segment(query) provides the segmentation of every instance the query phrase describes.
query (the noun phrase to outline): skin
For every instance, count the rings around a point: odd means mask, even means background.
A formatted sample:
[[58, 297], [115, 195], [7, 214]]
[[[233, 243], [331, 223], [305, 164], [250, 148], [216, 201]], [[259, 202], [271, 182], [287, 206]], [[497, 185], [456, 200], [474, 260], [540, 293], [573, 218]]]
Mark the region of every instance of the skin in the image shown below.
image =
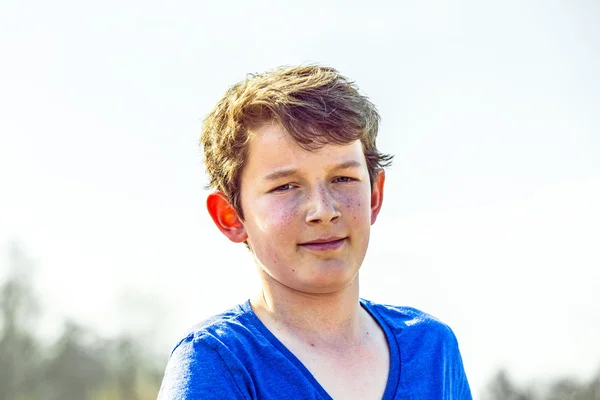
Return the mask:
[[[385, 176], [383, 171], [379, 171], [372, 188], [361, 142], [357, 141], [344, 145], [327, 145], [315, 151], [303, 150], [279, 124], [266, 124], [252, 132], [248, 158], [241, 176], [241, 205], [245, 215], [243, 221], [219, 191], [209, 194], [207, 208], [217, 227], [232, 241], [238, 243], [248, 240], [262, 283], [261, 291], [251, 301], [252, 308], [261, 320], [311, 371], [328, 392], [347, 398], [369, 398], [374, 392], [381, 399], [390, 362], [386, 339], [381, 329], [359, 303], [358, 276], [368, 245], [371, 225], [375, 222], [382, 205]], [[339, 238], [335, 245], [315, 245], [310, 242]], [[340, 372], [335, 379], [329, 372], [333, 369]], [[347, 381], [355, 382], [358, 388], [353, 388]], [[355, 361], [349, 354], [357, 355]], [[368, 365], [371, 371], [364, 373]]]

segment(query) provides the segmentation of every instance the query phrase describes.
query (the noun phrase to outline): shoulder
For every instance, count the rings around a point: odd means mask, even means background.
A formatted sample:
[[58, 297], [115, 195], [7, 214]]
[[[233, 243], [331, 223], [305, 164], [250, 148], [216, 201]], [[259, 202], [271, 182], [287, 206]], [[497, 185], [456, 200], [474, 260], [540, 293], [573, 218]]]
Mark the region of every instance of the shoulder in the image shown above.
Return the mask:
[[240, 304], [223, 312], [198, 323], [185, 331], [172, 350], [171, 355], [193, 352], [197, 354], [203, 352], [218, 352], [221, 356], [237, 353], [248, 346], [249, 342], [256, 340], [256, 328], [252, 322], [249, 310], [247, 304]]
[[403, 371], [405, 386], [410, 387], [421, 394], [428, 393], [424, 398], [448, 398], [471, 399], [470, 391], [456, 337], [451, 328], [445, 323], [431, 315], [415, 308], [380, 304], [367, 301], [362, 302], [378, 318], [380, 323], [388, 328], [398, 347]]
[[242, 306], [237, 306], [202, 322], [188, 329], [172, 350], [166, 368], [159, 396], [160, 399], [176, 399], [201, 398], [208, 393], [219, 393], [220, 398], [247, 398], [248, 381], [243, 362], [232, 348], [244, 348], [244, 341], [248, 341], [250, 333], [245, 320], [245, 312]]
[[243, 305], [238, 305], [218, 314], [213, 316], [194, 325], [186, 330], [182, 336], [180, 341], [175, 347], [181, 343], [193, 339], [212, 337], [223, 339], [235, 336], [238, 331], [246, 329], [248, 324], [246, 312]]
[[432, 315], [412, 307], [381, 304], [362, 299], [362, 303], [372, 312], [377, 314], [396, 336], [417, 336], [424, 339], [440, 341], [445, 342], [450, 345], [456, 345], [456, 338], [452, 330], [448, 325]]

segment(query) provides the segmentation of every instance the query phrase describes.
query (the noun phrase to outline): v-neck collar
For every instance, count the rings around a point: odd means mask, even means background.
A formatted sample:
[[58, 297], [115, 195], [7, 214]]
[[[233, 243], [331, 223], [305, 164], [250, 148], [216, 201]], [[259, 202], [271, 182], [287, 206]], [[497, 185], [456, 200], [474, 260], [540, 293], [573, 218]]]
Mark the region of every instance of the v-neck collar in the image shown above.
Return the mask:
[[[382, 400], [393, 400], [396, 394], [400, 377], [400, 356], [399, 347], [395, 336], [385, 321], [373, 306], [373, 304], [367, 300], [359, 299], [361, 306], [373, 317], [384, 332], [388, 346], [390, 357], [390, 362], [387, 382]], [[250, 299], [239, 306], [251, 322], [272, 345], [286, 357], [289, 361], [293, 363], [324, 399], [333, 400], [329, 393], [325, 390], [308, 369], [268, 328], [263, 323], [254, 312], [250, 304]]]

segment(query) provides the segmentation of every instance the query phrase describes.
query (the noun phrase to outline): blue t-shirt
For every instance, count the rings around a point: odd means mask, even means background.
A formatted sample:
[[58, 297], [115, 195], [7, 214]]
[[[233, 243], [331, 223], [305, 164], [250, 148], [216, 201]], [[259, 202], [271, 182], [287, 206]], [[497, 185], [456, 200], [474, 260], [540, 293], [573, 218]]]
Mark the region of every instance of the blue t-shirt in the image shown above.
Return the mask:
[[[246, 302], [195, 326], [189, 334], [179, 342], [171, 354], [157, 400], [226, 399], [258, 399], [262, 400], [281, 399], [332, 399], [308, 370], [266, 327], [251, 309], [250, 302]], [[387, 384], [383, 399], [430, 400], [468, 400], [472, 399], [455, 335], [449, 327], [431, 316], [413, 308], [382, 305], [361, 299], [360, 303], [378, 323], [386, 334], [390, 352], [390, 366]]]

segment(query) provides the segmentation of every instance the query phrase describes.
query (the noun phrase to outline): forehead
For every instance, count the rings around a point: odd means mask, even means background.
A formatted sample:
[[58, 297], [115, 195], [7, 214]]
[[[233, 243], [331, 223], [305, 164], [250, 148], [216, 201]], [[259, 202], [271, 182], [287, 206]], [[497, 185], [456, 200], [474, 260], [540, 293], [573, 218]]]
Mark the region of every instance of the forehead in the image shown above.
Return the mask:
[[345, 145], [327, 144], [317, 149], [309, 150], [301, 147], [281, 125], [273, 123], [256, 129], [251, 132], [245, 170], [254, 174], [262, 174], [272, 172], [272, 170], [286, 167], [300, 169], [315, 167], [323, 168], [353, 161], [358, 162], [366, 168], [366, 163], [361, 142], [357, 140]]

